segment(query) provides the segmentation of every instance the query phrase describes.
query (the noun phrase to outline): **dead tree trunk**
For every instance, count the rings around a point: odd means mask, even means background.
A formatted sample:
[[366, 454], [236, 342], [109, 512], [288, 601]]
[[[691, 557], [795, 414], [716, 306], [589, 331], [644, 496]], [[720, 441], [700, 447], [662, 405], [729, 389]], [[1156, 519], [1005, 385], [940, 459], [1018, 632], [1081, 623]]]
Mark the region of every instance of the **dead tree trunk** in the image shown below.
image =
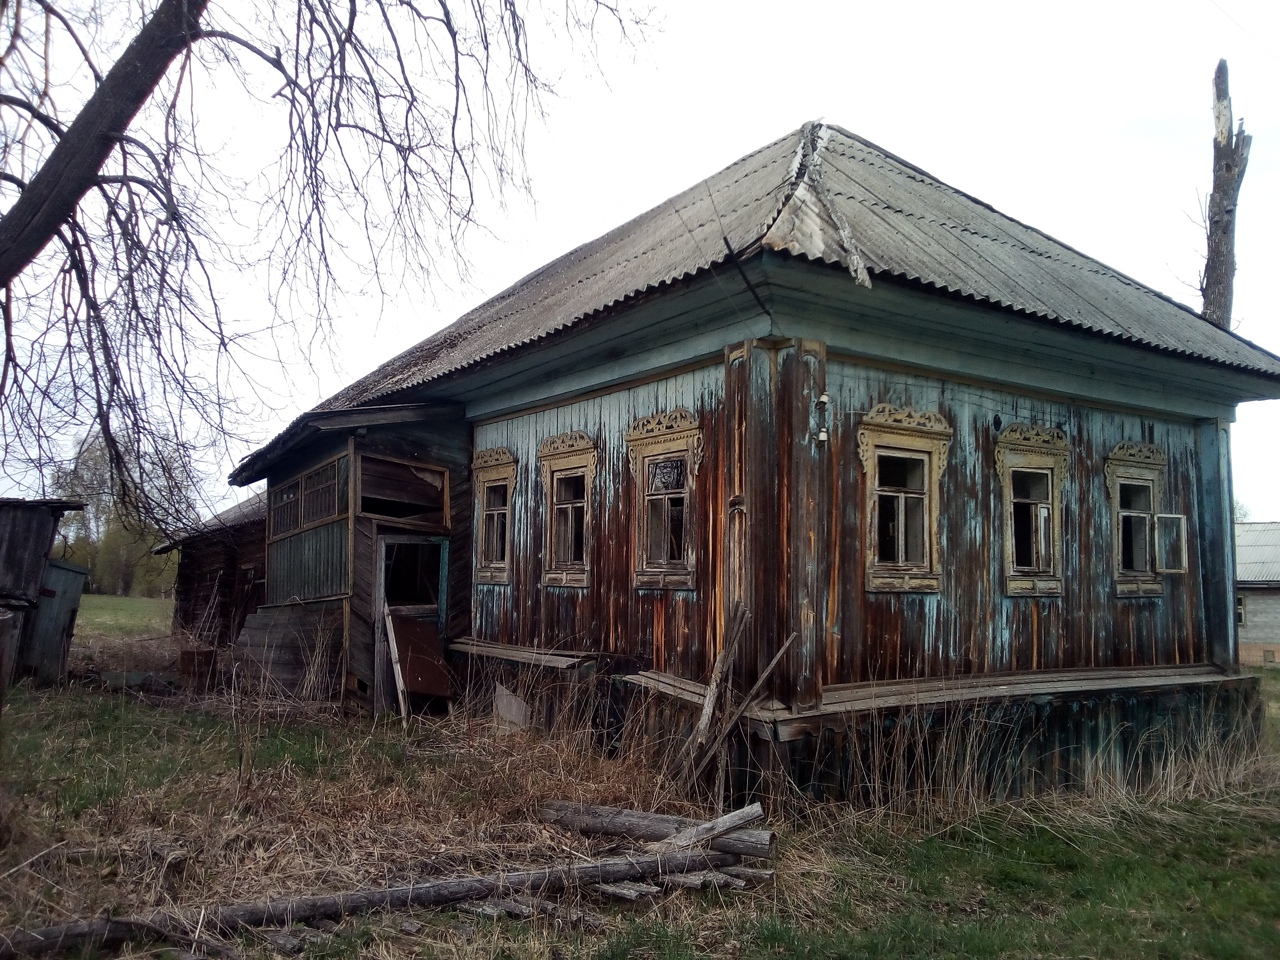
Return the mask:
[[1207, 209], [1207, 256], [1201, 283], [1204, 318], [1224, 329], [1230, 329], [1235, 267], [1235, 217], [1239, 192], [1247, 164], [1252, 137], [1244, 133], [1242, 119], [1237, 130], [1233, 132], [1233, 118], [1228, 86], [1228, 64], [1224, 59], [1219, 61], [1214, 78], [1214, 105], [1215, 133], [1213, 151], [1213, 183]]

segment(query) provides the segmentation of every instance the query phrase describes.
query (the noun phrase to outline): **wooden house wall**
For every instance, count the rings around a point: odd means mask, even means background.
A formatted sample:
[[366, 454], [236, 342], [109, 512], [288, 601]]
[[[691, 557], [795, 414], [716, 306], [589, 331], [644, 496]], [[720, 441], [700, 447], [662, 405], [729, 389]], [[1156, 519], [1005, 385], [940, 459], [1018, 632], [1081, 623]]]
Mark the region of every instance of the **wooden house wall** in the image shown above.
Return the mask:
[[240, 631], [245, 619], [263, 599], [258, 584], [265, 576], [266, 520], [257, 520], [230, 530], [193, 537], [182, 543], [175, 583], [174, 629], [200, 634], [202, 639], [215, 643], [230, 643]]
[[348, 519], [342, 516], [329, 523], [307, 529], [267, 544], [267, 604], [278, 604], [344, 595], [347, 591], [348, 561]]
[[[824, 684], [1065, 668], [1149, 666], [1208, 662], [1198, 529], [1196, 424], [1025, 396], [850, 363], [828, 361], [826, 375], [833, 410], [829, 460], [833, 482], [829, 509], [832, 557], [830, 631], [820, 652]], [[880, 402], [942, 414], [955, 431], [942, 478], [940, 511], [941, 589], [936, 593], [869, 592], [865, 589], [864, 474], [856, 449], [860, 416]], [[1020, 422], [1060, 427], [1068, 437], [1070, 452], [1063, 498], [1063, 595], [1013, 598], [1004, 594], [1004, 511], [995, 465], [996, 416], [1005, 424]], [[1160, 511], [1186, 514], [1189, 562], [1186, 574], [1164, 575], [1162, 596], [1118, 598], [1113, 570], [1115, 539], [1103, 467], [1114, 445], [1126, 441], [1152, 443], [1168, 456]]]
[[[356, 513], [351, 522], [352, 545], [350, 614], [347, 670], [366, 687], [356, 695], [371, 698], [375, 685], [376, 615], [374, 593], [376, 586], [376, 548], [377, 536], [410, 533], [447, 533], [449, 540], [446, 637], [454, 638], [470, 632], [471, 610], [472, 490], [470, 473], [471, 451], [471, 426], [460, 413], [455, 417], [435, 419], [431, 424], [404, 424], [370, 429], [366, 436], [356, 440], [356, 452], [446, 468], [449, 479], [449, 524], [447, 529], [429, 529]], [[352, 500], [358, 507], [358, 485], [353, 471]], [[393, 689], [388, 678], [384, 678], [386, 690]]]
[[[706, 680], [723, 630], [721, 592], [725, 514], [720, 442], [724, 412], [724, 366], [715, 364], [592, 398], [475, 426], [476, 450], [507, 446], [517, 458], [517, 475], [511, 501], [512, 569], [510, 584], [477, 583], [473, 586], [475, 635], [483, 640], [529, 646], [609, 652], [634, 659], [638, 664], [696, 680]], [[636, 419], [682, 407], [697, 416], [704, 438], [704, 453], [695, 478], [691, 532], [696, 538], [695, 589], [640, 589], [633, 587], [636, 484], [628, 457], [625, 434]], [[541, 585], [547, 517], [546, 496], [537, 452], [540, 443], [553, 435], [582, 430], [595, 439], [598, 458], [590, 503], [589, 587]]]

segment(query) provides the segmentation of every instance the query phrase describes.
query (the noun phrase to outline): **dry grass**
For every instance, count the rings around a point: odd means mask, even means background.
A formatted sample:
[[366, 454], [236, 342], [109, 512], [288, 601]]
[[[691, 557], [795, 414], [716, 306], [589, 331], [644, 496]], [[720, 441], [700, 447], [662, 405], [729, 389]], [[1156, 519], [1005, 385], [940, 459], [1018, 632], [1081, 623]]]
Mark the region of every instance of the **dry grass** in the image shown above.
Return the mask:
[[[87, 916], [308, 894], [606, 855], [623, 845], [542, 826], [532, 814], [544, 799], [570, 799], [693, 815], [707, 813], [686, 800], [633, 730], [616, 740], [634, 747], [605, 757], [597, 741], [567, 720], [549, 735], [500, 732], [489, 718], [465, 714], [389, 725], [340, 719], [333, 706], [242, 695], [156, 700], [74, 686], [56, 692], [18, 688], [4, 716], [0, 793], [14, 799], [0, 822], [0, 929], [37, 926]], [[1090, 795], [1053, 795], [994, 807], [977, 803], [963, 780], [950, 781], [954, 796], [904, 794], [874, 810], [808, 803], [793, 795], [784, 821], [776, 886], [744, 894], [678, 894], [608, 912], [611, 926], [598, 936], [557, 929], [546, 922], [495, 924], [446, 912], [350, 918], [333, 937], [307, 947], [308, 960], [398, 960], [409, 956], [554, 958], [569, 955], [738, 958], [789, 955], [1067, 955], [1112, 942], [1115, 956], [1266, 955], [1280, 933], [1280, 814], [1279, 717], [1269, 715], [1262, 750], [1248, 753], [1195, 743], [1138, 793], [1116, 780], [1099, 779]], [[251, 936], [241, 950], [270, 952]], [[1268, 705], [1280, 699], [1274, 684], [1263, 690]], [[972, 749], [956, 730], [954, 749]]]

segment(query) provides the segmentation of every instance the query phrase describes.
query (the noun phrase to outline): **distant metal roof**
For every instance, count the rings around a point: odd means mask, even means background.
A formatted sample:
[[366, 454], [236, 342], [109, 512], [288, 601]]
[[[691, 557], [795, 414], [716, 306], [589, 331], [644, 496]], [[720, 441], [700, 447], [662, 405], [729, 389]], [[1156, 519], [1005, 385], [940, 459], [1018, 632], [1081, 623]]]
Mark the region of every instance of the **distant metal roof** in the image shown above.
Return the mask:
[[1239, 523], [1235, 524], [1236, 540], [1236, 582], [1280, 582], [1280, 522], [1262, 523]]
[[[769, 249], [845, 267], [868, 284], [878, 276], [908, 280], [1124, 342], [1259, 374], [1280, 384], [1280, 359], [1202, 319], [1196, 312], [926, 174], [918, 168], [837, 126], [809, 124], [750, 154], [644, 214], [544, 266], [320, 404], [316, 411], [343, 409], [373, 403], [548, 336], [627, 299], [718, 265], [727, 259], [726, 242], [740, 260]], [[238, 473], [275, 447], [275, 441], [248, 458]]]
[[267, 510], [267, 493], [263, 491], [257, 493], [209, 518], [193, 526], [189, 532], [174, 540], [159, 545], [151, 551], [156, 554], [163, 554], [178, 548], [188, 541], [203, 535], [230, 531], [253, 522], [265, 519]]

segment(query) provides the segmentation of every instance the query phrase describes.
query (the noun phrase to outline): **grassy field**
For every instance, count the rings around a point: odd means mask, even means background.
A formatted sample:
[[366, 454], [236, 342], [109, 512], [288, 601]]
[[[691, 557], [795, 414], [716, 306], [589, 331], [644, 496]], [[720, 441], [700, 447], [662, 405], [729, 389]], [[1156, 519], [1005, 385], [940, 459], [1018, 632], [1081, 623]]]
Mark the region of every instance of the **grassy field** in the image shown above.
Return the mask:
[[[696, 814], [658, 774], [632, 759], [605, 760], [576, 740], [551, 740], [524, 733], [499, 736], [486, 724], [458, 717], [397, 727], [339, 721], [324, 710], [231, 699], [156, 705], [79, 688], [39, 691], [15, 689], [0, 731], [0, 788], [10, 799], [8, 843], [0, 851], [0, 930], [174, 904], [207, 904], [395, 883], [426, 875], [491, 870], [602, 854], [609, 845], [536, 824], [531, 811], [556, 797]], [[736, 894], [677, 894], [629, 907], [590, 904], [610, 917], [604, 932], [590, 934], [525, 923], [492, 923], [446, 911], [417, 914], [412, 928], [401, 914], [348, 919], [335, 937], [307, 948], [307, 960], [392, 960], [419, 956], [560, 958], [993, 957], [1280, 957], [1280, 775], [1274, 754], [1218, 795], [1179, 798], [1065, 797], [959, 814], [896, 815], [812, 806], [777, 826], [783, 839], [774, 887]], [[1265, 676], [1268, 751], [1280, 744], [1280, 675]], [[263, 954], [255, 940], [237, 948]]]
[[157, 637], [169, 634], [173, 611], [173, 600], [86, 594], [82, 597], [76, 625], [76, 636], [87, 640], [100, 639]]

